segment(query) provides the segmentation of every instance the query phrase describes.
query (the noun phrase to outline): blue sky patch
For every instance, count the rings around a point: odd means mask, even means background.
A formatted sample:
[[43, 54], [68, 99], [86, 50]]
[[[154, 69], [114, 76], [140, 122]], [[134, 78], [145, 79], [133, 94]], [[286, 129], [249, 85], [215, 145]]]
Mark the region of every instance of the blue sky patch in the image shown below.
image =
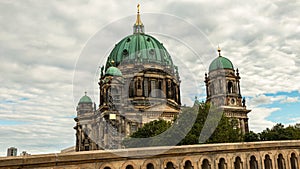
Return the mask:
[[27, 123], [22, 121], [8, 120], [0, 120], [0, 126], [7, 126], [20, 125], [25, 124]]
[[[271, 104], [268, 104], [264, 106], [260, 106], [262, 107], [273, 108], [280, 108], [279, 110], [272, 113], [267, 119], [268, 120], [269, 120], [276, 123], [285, 123], [283, 124], [292, 123], [300, 123], [300, 114], [299, 112], [300, 104], [299, 100], [294, 102], [285, 102], [282, 100], [278, 100], [280, 101], [276, 101]], [[264, 95], [274, 97], [281, 96], [290, 97], [295, 98], [300, 96], [298, 95], [300, 95], [298, 91], [294, 91], [292, 92], [279, 92], [275, 94], [266, 94]]]
[[29, 98], [24, 97], [19, 99], [21, 100], [19, 101], [25, 101], [29, 100]]

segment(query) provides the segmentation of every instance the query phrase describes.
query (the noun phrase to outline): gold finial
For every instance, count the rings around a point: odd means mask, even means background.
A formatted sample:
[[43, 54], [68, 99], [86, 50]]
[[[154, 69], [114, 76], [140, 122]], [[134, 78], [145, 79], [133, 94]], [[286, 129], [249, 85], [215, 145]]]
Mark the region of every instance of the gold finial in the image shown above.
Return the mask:
[[113, 60], [112, 59], [111, 64], [114, 65], [115, 61]]
[[218, 44], [218, 51], [220, 58], [221, 56], [221, 49]]
[[137, 7], [138, 11], [137, 12], [137, 17], [135, 25], [143, 25], [141, 21], [140, 14], [140, 4], [138, 4]]
[[87, 93], [85, 90], [85, 95], [86, 97]]
[[140, 12], [140, 4], [137, 5], [138, 13]]

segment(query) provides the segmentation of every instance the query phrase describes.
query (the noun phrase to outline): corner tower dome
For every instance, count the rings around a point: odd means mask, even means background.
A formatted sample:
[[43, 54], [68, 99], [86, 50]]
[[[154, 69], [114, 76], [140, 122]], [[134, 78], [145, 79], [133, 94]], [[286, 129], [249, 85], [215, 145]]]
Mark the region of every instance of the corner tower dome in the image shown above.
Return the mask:
[[218, 57], [212, 61], [212, 62], [209, 67], [209, 72], [220, 69], [230, 69], [234, 70], [234, 67], [231, 61], [225, 57], [221, 56], [221, 50], [222, 49], [218, 48], [219, 56], [220, 57]]
[[112, 66], [110, 67], [106, 70], [105, 75], [116, 76], [122, 76], [122, 75], [121, 71], [116, 67]]
[[86, 94], [82, 97], [81, 98], [78, 104], [85, 103], [93, 103], [90, 97], [88, 95], [87, 97], [87, 92], [84, 93]]

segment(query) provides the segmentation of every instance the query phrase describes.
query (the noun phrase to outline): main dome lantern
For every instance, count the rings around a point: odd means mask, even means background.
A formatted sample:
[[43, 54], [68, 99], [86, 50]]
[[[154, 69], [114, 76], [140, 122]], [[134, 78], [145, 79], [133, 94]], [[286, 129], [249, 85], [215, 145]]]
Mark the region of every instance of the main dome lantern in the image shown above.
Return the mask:
[[106, 65], [106, 70], [111, 66], [117, 67], [121, 64], [143, 63], [147, 63], [156, 64], [164, 66], [168, 66], [172, 68], [174, 67], [173, 62], [170, 55], [166, 49], [161, 42], [160, 42], [155, 38], [151, 36], [144, 33], [144, 26], [141, 20], [139, 9], [139, 4], [138, 9], [137, 17], [136, 21], [133, 26], [133, 34], [126, 37], [117, 43], [111, 52], [107, 60]]

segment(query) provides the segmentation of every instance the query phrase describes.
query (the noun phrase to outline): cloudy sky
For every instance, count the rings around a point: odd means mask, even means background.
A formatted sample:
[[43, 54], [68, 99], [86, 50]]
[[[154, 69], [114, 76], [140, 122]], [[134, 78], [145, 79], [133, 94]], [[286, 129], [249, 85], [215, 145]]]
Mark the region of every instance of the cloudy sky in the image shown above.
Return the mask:
[[49, 1], [27, 0], [0, 0], [0, 74], [0, 156], [5, 156], [7, 148], [13, 146], [18, 148], [19, 152], [26, 151], [33, 154], [55, 152], [74, 145], [75, 141], [73, 126], [75, 125], [73, 119], [76, 115], [75, 109], [80, 98], [86, 90], [89, 96], [98, 104], [97, 80], [99, 75], [99, 67], [104, 64], [109, 52], [117, 42], [127, 35], [132, 34], [132, 26], [135, 20], [136, 8], [137, 3], [141, 3], [142, 19], [147, 33], [151, 34], [161, 41], [171, 54], [174, 62], [178, 65], [181, 76], [182, 102], [190, 106], [196, 94], [201, 101], [205, 99], [203, 77], [208, 68], [210, 62], [217, 56], [216, 48], [219, 44], [222, 49], [222, 55], [230, 59], [233, 63], [235, 68], [239, 68], [241, 77], [242, 94], [247, 100], [247, 108], [253, 109], [249, 116], [251, 130], [258, 132], [277, 123], [282, 123], [286, 125], [300, 123], [299, 109], [300, 105], [300, 47], [300, 21], [299, 17], [300, 1], [295, 0], [237, 1], [224, 0], [212, 2], [207, 0], [124, 1], [116, 0], [103, 1], [91, 0], [55, 0]]

